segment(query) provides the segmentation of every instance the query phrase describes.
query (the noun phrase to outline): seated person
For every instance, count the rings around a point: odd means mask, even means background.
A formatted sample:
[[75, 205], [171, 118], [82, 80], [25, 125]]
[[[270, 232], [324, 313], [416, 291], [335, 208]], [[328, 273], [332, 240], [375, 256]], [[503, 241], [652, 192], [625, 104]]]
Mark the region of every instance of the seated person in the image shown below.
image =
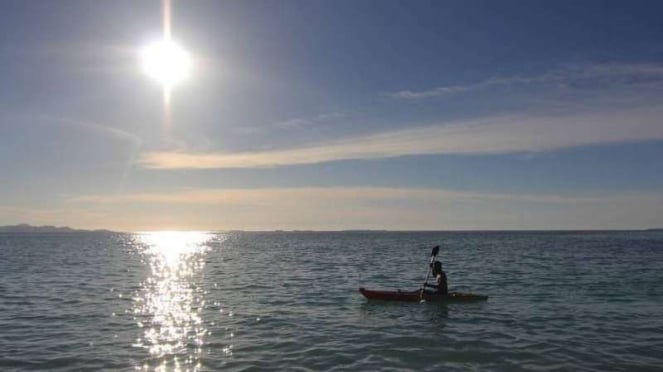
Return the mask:
[[435, 261], [432, 266], [433, 266], [432, 271], [433, 276], [436, 278], [436, 284], [431, 284], [425, 283], [426, 287], [436, 288], [438, 294], [448, 294], [448, 290], [447, 281], [446, 275], [442, 269], [442, 265], [440, 261]]

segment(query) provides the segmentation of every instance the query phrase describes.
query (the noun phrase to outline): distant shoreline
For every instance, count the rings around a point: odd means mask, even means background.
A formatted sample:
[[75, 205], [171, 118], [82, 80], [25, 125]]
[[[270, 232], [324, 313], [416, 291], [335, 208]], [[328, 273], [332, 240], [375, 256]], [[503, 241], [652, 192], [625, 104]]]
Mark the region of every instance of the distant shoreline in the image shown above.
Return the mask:
[[113, 233], [114, 231], [103, 229], [88, 230], [71, 228], [67, 226], [63, 226], [59, 227], [50, 225], [35, 226], [27, 224], [20, 224], [16, 225], [0, 226], [0, 233], [83, 233], [96, 232]]

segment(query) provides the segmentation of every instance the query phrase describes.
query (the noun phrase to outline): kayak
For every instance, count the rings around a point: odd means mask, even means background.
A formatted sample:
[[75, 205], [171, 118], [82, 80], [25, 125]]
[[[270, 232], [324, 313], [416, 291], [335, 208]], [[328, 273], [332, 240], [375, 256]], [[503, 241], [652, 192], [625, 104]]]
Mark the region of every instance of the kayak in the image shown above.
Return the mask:
[[[395, 291], [389, 291], [369, 290], [362, 287], [358, 289], [362, 295], [368, 299], [375, 300], [403, 301], [406, 302], [418, 302], [422, 299], [420, 290], [408, 291], [403, 291], [399, 290]], [[488, 296], [469, 293], [455, 292], [450, 292], [447, 294], [439, 294], [435, 292], [425, 291], [423, 295], [423, 300], [433, 302], [467, 302], [484, 301], [488, 299]]]

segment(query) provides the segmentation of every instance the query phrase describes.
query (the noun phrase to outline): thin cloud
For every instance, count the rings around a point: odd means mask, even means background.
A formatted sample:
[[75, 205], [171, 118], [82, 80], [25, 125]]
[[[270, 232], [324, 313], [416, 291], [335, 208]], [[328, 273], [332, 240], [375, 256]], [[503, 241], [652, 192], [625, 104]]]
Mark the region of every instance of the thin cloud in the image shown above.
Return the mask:
[[637, 86], [650, 87], [654, 85], [660, 87], [663, 83], [663, 66], [654, 64], [625, 64], [611, 63], [609, 64], [585, 65], [568, 65], [558, 69], [549, 71], [541, 75], [527, 76], [494, 77], [480, 82], [462, 85], [442, 86], [427, 90], [406, 90], [384, 93], [382, 95], [390, 98], [413, 101], [479, 91], [490, 88], [511, 88], [519, 86], [527, 86], [537, 84], [548, 85], [553, 84], [569, 88], [592, 87], [604, 89], [608, 87], [618, 89], [627, 86]]
[[602, 228], [636, 228], [660, 226], [661, 219], [658, 207], [663, 200], [663, 193], [634, 193], [593, 196], [487, 193], [437, 189], [363, 187], [313, 187], [309, 188], [222, 189], [198, 189], [113, 195], [91, 195], [72, 198], [68, 200], [73, 210], [90, 209], [104, 212], [106, 217], [88, 218], [86, 222], [121, 230], [147, 230], [157, 228], [208, 230], [233, 229], [265, 230], [282, 229], [322, 229], [329, 230], [352, 229], [430, 230], [439, 229], [579, 229]]
[[[61, 117], [56, 117], [55, 120], [67, 125], [84, 129], [94, 132], [124, 140], [127, 140], [136, 146], [140, 146], [143, 142], [141, 138], [134, 134], [127, 131], [93, 122]], [[46, 117], [42, 118], [46, 120]]]
[[470, 192], [444, 189], [422, 188], [359, 187], [358, 187], [304, 187], [300, 188], [268, 188], [246, 189], [188, 189], [172, 191], [135, 193], [110, 195], [88, 195], [72, 197], [68, 201], [87, 203], [111, 204], [124, 202], [135, 203], [158, 203], [181, 204], [220, 205], [237, 205], [271, 203], [286, 203], [311, 200], [321, 203], [343, 201], [356, 203], [361, 202], [396, 200], [435, 202], [456, 201], [461, 200], [466, 201], [473, 200], [548, 203], [565, 203], [569, 204], [597, 202], [607, 199], [599, 197], [584, 197], [549, 194], [519, 194]]
[[418, 128], [393, 131], [345, 139], [302, 148], [253, 152], [229, 153], [148, 152], [142, 155], [138, 161], [143, 167], [155, 169], [203, 169], [226, 168], [255, 168], [318, 163], [342, 160], [361, 159], [375, 159], [415, 155], [438, 154], [495, 154], [519, 152], [537, 152], [584, 145], [663, 139], [663, 126], [659, 123], [663, 113], [663, 106], [643, 108], [592, 113], [558, 114], [527, 114], [493, 117]]
[[289, 128], [297, 129], [311, 127], [315, 126], [334, 120], [338, 120], [342, 119], [346, 117], [346, 112], [331, 112], [317, 115], [309, 117], [304, 117], [294, 118], [274, 124], [274, 127], [286, 129], [291, 129]]

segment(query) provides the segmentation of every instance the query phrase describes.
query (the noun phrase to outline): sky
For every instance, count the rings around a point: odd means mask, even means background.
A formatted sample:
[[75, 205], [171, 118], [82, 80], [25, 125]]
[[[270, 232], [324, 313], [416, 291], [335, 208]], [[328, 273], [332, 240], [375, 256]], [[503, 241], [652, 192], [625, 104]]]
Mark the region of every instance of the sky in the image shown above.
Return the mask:
[[322, 230], [367, 229], [409, 230], [634, 229], [663, 227], [663, 5], [658, 1], [434, 1], [296, 0], [186, 1], [171, 0], [171, 37], [192, 55], [190, 78], [171, 88], [169, 103], [164, 103], [164, 88], [141, 70], [140, 49], [163, 36], [163, 3], [159, 1], [62, 1], [3, 0], [0, 25], [0, 225], [24, 223], [135, 231], [154, 230]]

